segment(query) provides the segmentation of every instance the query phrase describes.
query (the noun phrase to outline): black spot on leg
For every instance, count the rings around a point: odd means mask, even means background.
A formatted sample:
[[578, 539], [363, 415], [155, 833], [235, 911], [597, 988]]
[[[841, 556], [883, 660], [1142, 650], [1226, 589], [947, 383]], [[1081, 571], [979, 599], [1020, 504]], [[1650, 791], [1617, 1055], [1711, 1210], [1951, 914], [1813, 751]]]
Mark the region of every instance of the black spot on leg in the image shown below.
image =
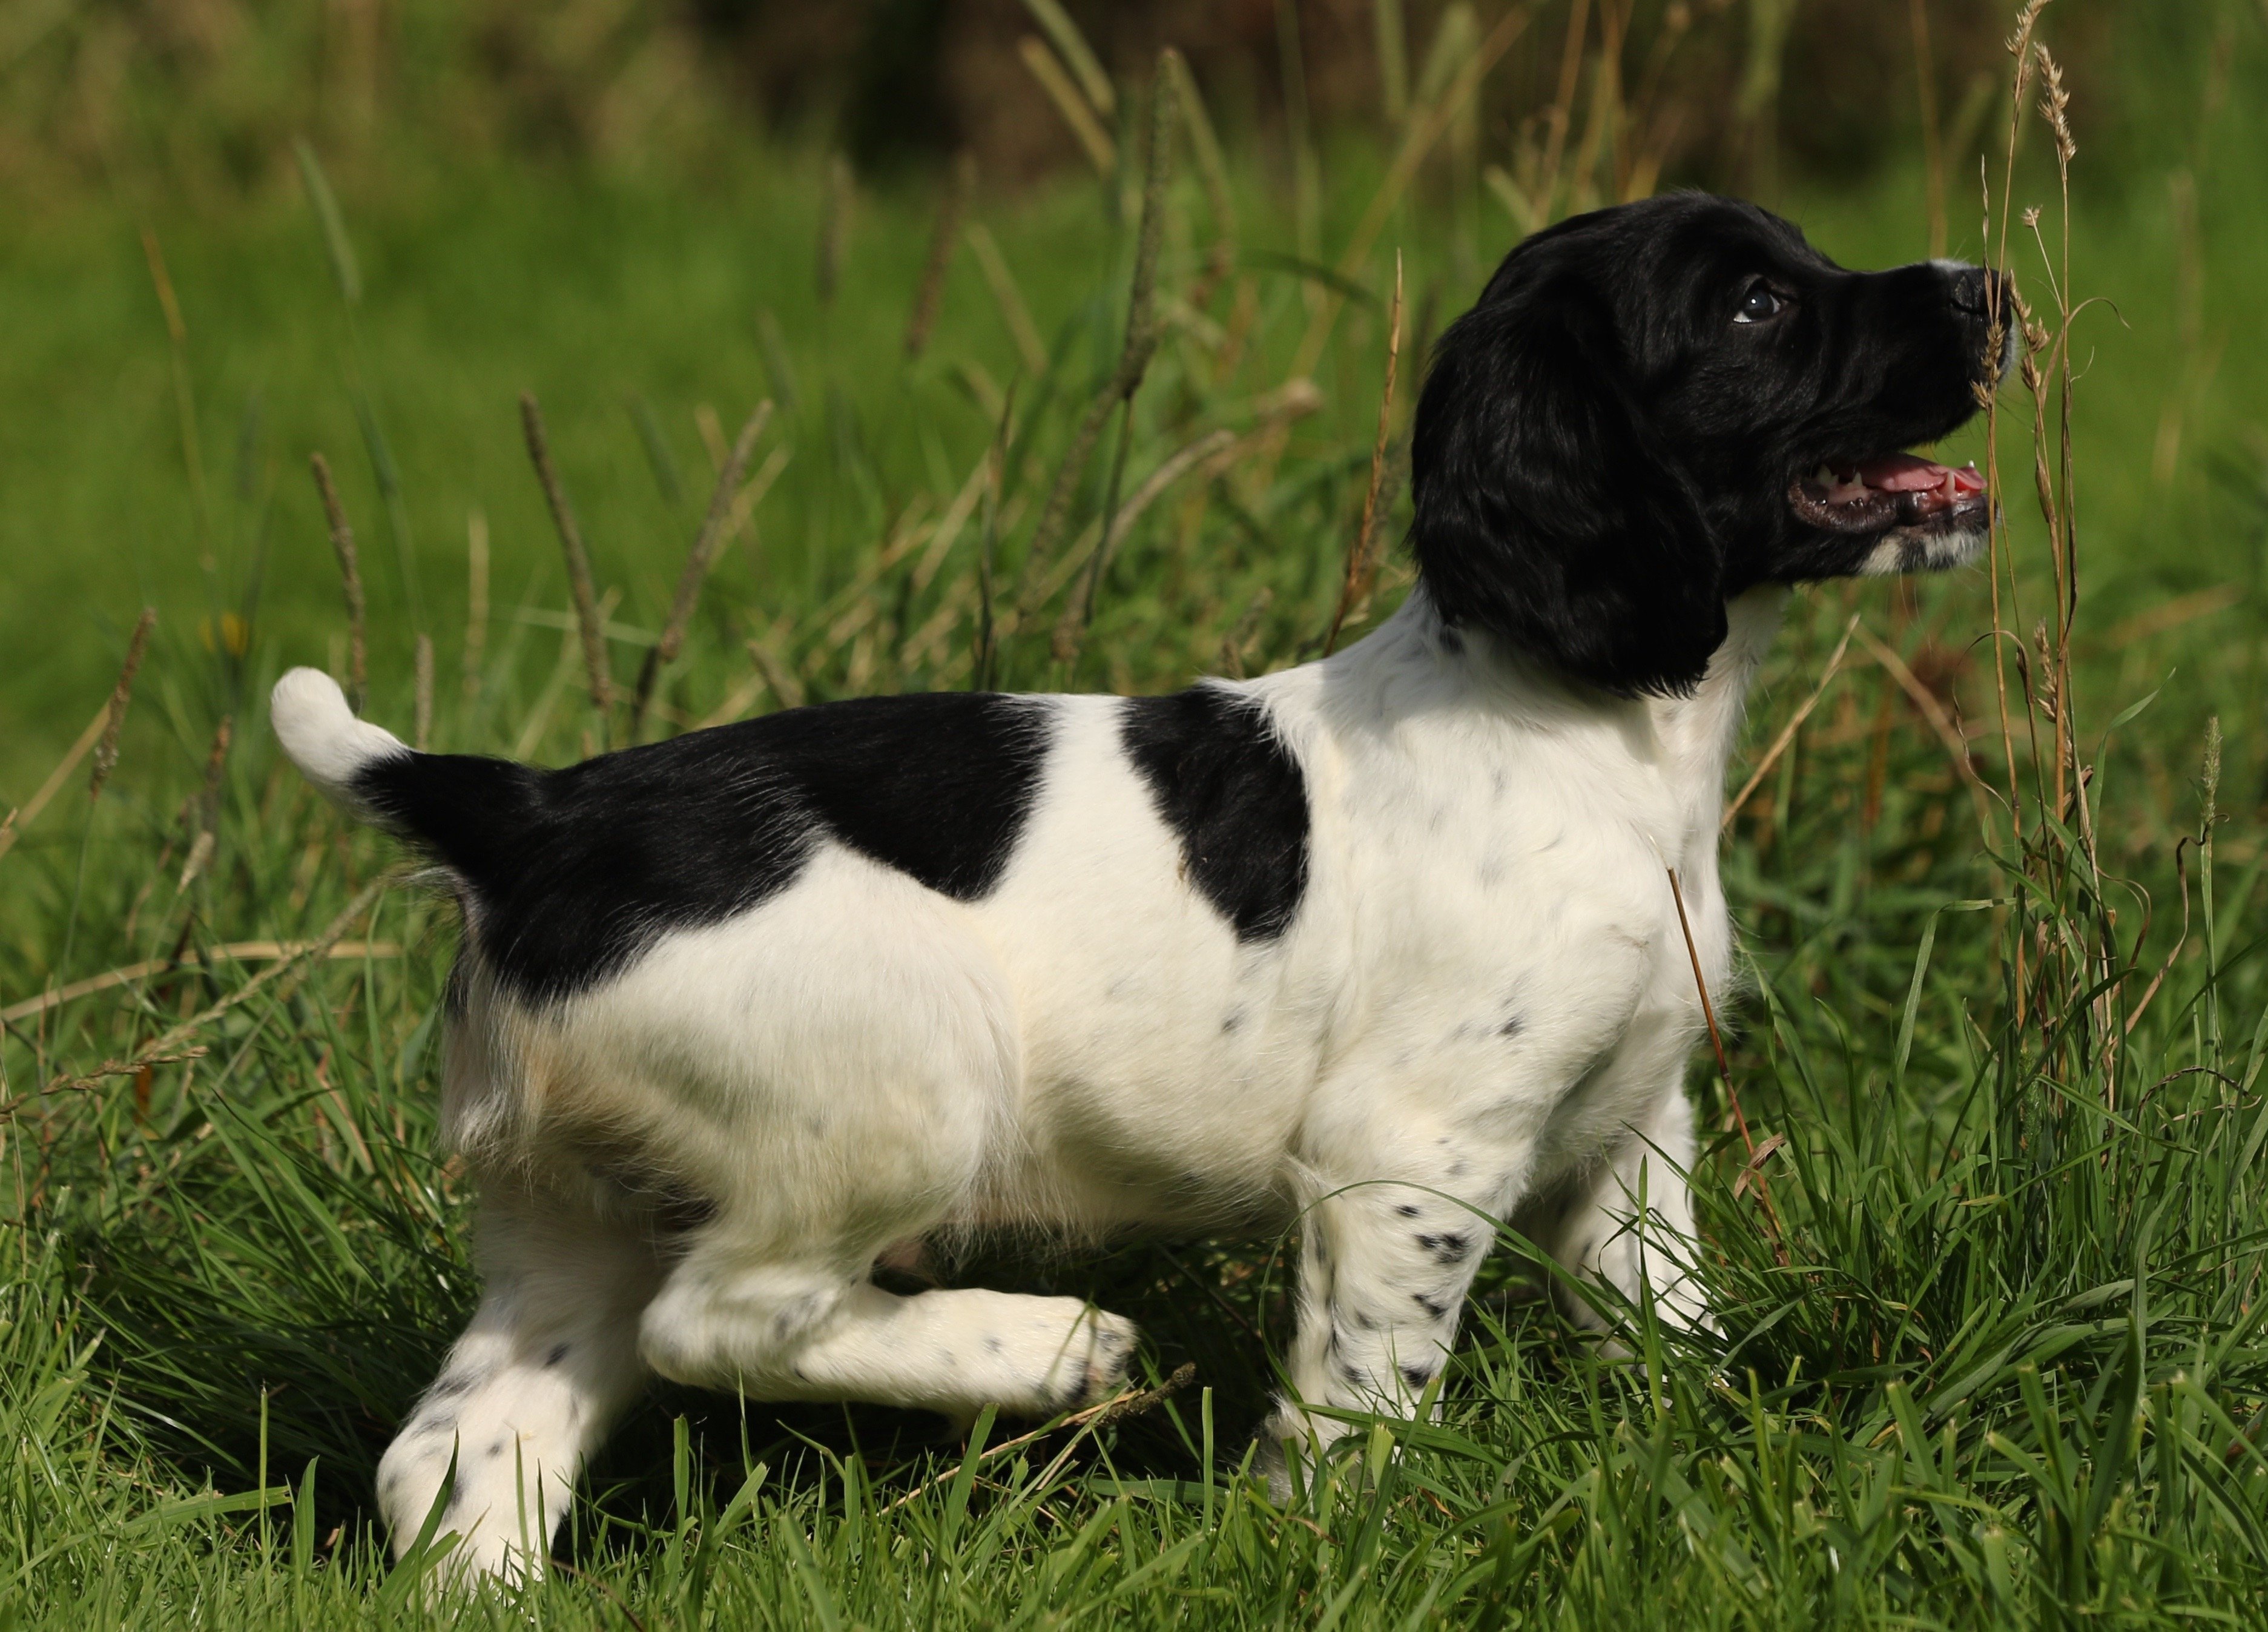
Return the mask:
[[501, 1458], [505, 1449], [505, 1442], [501, 1439], [493, 1442], [486, 1448], [485, 1454], [488, 1458], [494, 1459]]
[[1339, 1375], [1346, 1384], [1359, 1386], [1364, 1384], [1366, 1379], [1363, 1372], [1359, 1367], [1351, 1362], [1343, 1362], [1339, 1368]]
[[1434, 1373], [1431, 1366], [1412, 1363], [1401, 1367], [1402, 1376], [1412, 1389], [1421, 1390], [1432, 1380]]
[[990, 1354], [997, 1355], [1003, 1352], [1004, 1345], [1002, 1340], [997, 1335], [989, 1335], [983, 1340], [986, 1351]]
[[571, 1351], [571, 1344], [564, 1342], [561, 1342], [554, 1346], [547, 1355], [543, 1363], [546, 1369], [555, 1368], [563, 1362]]
[[1460, 1234], [1419, 1235], [1415, 1237], [1418, 1245], [1431, 1255], [1436, 1263], [1447, 1266], [1462, 1263], [1471, 1252], [1471, 1244], [1469, 1238]]
[[1521, 1015], [1514, 1015], [1506, 1018], [1498, 1029], [1498, 1036], [1507, 1039], [1517, 1038], [1524, 1030], [1524, 1022]]
[[1223, 1035], [1233, 1034], [1241, 1028], [1246, 1017], [1244, 1010], [1240, 1008], [1229, 1011], [1223, 1019], [1220, 1029]]
[[1449, 1311], [1447, 1304], [1424, 1293], [1412, 1294], [1414, 1302], [1432, 1318], [1437, 1320], [1444, 1318]]
[[1412, 1204], [1401, 1204], [1395, 1209], [1398, 1215], [1406, 1218], [1414, 1218], [1420, 1215], [1421, 1209], [1418, 1206]]

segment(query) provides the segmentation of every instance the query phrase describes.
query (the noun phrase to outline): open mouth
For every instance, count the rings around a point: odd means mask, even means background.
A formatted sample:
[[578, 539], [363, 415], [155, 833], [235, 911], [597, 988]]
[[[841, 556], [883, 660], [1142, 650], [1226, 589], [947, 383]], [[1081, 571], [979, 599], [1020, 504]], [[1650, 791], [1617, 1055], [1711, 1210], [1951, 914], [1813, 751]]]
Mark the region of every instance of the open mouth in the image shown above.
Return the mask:
[[1791, 484], [1787, 498], [1793, 513], [1808, 525], [1840, 535], [1867, 535], [1893, 530], [1925, 534], [1969, 531], [1984, 525], [1991, 504], [1984, 480], [1973, 463], [1953, 469], [1909, 454], [1891, 454], [1859, 461], [1833, 461]]

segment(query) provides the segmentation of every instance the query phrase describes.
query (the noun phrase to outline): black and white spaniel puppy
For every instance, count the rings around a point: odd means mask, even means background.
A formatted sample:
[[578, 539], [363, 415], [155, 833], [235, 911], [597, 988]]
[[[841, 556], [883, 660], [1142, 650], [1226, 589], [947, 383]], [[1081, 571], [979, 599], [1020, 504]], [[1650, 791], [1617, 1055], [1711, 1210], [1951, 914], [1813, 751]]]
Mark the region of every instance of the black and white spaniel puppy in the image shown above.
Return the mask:
[[1727, 986], [1732, 950], [1716, 858], [1724, 775], [1749, 683], [1793, 582], [1955, 565], [1977, 553], [1991, 504], [1977, 475], [1904, 452], [1961, 426], [1997, 379], [1993, 275], [1949, 262], [1847, 272], [1776, 217], [1740, 203], [1680, 195], [1575, 218], [1520, 244], [1438, 347], [1413, 433], [1415, 590], [1369, 638], [1322, 661], [1160, 698], [936, 694], [827, 703], [557, 769], [409, 750], [306, 668], [276, 684], [271, 717], [291, 758], [330, 796], [431, 853], [455, 881], [466, 920], [446, 1015], [445, 1127], [479, 1178], [482, 1305], [380, 1467], [379, 1497], [399, 1539], [414, 1536], [456, 1468], [443, 1516], [475, 1569], [537, 1569], [585, 1456], [652, 1374], [759, 1397], [1047, 1414], [1116, 1387], [1137, 1340], [1129, 1322], [1073, 1298], [882, 1289], [870, 1272], [894, 1243], [990, 1230], [1302, 1232], [1300, 1322], [1274, 1436], [1314, 1446], [1342, 1430], [1315, 1407], [1405, 1413], [1442, 1366], [1494, 1218], [1512, 1221], [1568, 1266], [1690, 1323], [1706, 1315], [1683, 1256], [1693, 1130], [1681, 1082], [1703, 1017], [1668, 872], [1678, 873], [1707, 981]]

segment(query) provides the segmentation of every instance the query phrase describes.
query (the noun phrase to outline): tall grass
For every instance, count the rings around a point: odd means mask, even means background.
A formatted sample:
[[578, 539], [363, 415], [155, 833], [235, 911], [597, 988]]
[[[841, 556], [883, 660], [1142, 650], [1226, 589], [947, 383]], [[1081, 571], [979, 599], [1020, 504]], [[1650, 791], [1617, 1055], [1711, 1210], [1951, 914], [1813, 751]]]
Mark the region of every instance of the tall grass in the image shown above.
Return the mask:
[[[433, 1075], [449, 914], [279, 763], [256, 724], [265, 683], [324, 647], [262, 610], [263, 550], [331, 559], [312, 506], [266, 541], [258, 476], [212, 501], [216, 560], [200, 639], [153, 646], [104, 799], [77, 794], [108, 707], [1, 843], [4, 1239], [0, 1605], [23, 1622], [667, 1625], [1348, 1624], [2043, 1625], [2260, 1621], [2268, 1596], [2268, 1350], [2259, 1280], [2268, 1246], [2268, 991], [2257, 953], [2261, 845], [2221, 736], [2154, 737], [2091, 601], [2096, 570], [2148, 547], [2096, 523], [2080, 462], [2093, 319], [2062, 174], [2074, 154], [2032, 4], [2013, 63], [2031, 150], [1995, 167], [1987, 245], [2021, 277], [2023, 368], [1988, 427], [2004, 513], [1988, 572], [1802, 599], [1757, 707], [1756, 785], [1731, 817], [1727, 876], [1752, 956], [1728, 1063], [1755, 1143], [1736, 1139], [1714, 1063], [1693, 1077], [1714, 1141], [1697, 1175], [1719, 1339], [1672, 1340], [1631, 1311], [1629, 1365], [1561, 1321], [1518, 1240], [1504, 1241], [1431, 1422], [1365, 1424], [1287, 1508], [1271, 1503], [1244, 1462], [1287, 1330], [1284, 1244], [1138, 1244], [1077, 1263], [1008, 1253], [951, 1269], [969, 1282], [1086, 1293], [1142, 1322], [1150, 1342], [1141, 1411], [1035, 1434], [987, 1422], [963, 1444], [923, 1417], [656, 1392], [599, 1460], [549, 1581], [446, 1606], [385, 1561], [369, 1495], [374, 1458], [471, 1303], [461, 1175], [435, 1146]], [[1460, 299], [1456, 218], [1427, 190], [1476, 75], [1417, 75], [1397, 150], [1364, 167], [1330, 152], [1317, 255], [1256, 258], [1237, 241], [1291, 228], [1252, 188], [1233, 204], [1201, 102], [1174, 66], [1109, 92], [1135, 142], [1078, 216], [1089, 281], [1041, 324], [1024, 300], [1053, 276], [978, 219], [944, 275], [924, 228], [882, 282], [862, 276], [862, 201], [806, 211], [809, 325], [750, 317], [772, 412], [681, 452], [689, 408], [526, 420], [537, 469], [496, 469], [457, 570], [370, 586], [369, 713], [452, 749], [562, 760], [630, 737], [835, 695], [993, 683], [1146, 688], [1299, 661], [1388, 609], [1409, 573], [1370, 548], [1403, 523], [1409, 387], [1384, 393]], [[1637, 177], [1570, 99], [1505, 178], [1538, 219]], [[608, 475], [651, 491], [634, 571]], [[383, 484], [369, 439], [330, 529]], [[375, 401], [373, 362], [347, 357], [341, 398]], [[2120, 841], [2180, 827], [2164, 854]], [[342, 618], [330, 663], [357, 666]]]

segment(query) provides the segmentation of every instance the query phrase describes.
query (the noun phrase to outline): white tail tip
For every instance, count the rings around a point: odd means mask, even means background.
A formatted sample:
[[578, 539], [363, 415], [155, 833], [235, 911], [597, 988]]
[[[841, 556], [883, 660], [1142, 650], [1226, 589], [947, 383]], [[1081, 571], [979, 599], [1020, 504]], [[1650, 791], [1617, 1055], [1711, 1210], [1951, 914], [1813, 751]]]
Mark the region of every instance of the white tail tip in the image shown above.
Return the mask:
[[351, 786], [356, 774], [374, 759], [409, 753], [409, 750], [388, 731], [356, 718], [337, 683], [320, 670], [302, 667], [285, 672], [271, 692], [271, 722], [284, 750], [308, 780], [330, 796], [350, 806], [358, 806]]

